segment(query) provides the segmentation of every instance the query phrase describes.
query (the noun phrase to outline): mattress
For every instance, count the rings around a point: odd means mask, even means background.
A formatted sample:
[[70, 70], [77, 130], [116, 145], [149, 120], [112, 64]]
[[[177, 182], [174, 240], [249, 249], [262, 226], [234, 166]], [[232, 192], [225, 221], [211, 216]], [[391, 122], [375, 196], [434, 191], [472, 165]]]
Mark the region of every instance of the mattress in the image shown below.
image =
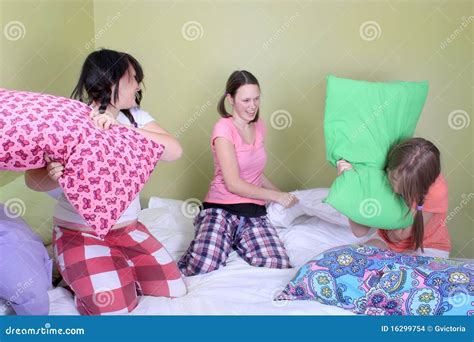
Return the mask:
[[[208, 274], [184, 278], [188, 291], [187, 295], [179, 298], [166, 298], [146, 296], [140, 297], [138, 306], [130, 315], [351, 315], [351, 312], [332, 306], [325, 305], [315, 301], [273, 301], [274, 297], [281, 291], [297, 272], [299, 267], [316, 255], [330, 248], [342, 245], [366, 241], [368, 237], [361, 239], [354, 237], [347, 225], [340, 224], [340, 220], [329, 222], [326, 217], [333, 215], [330, 207], [321, 207], [325, 215], [299, 215], [285, 227], [276, 227], [294, 268], [284, 270], [255, 267], [249, 265], [239, 257], [235, 251], [231, 253], [226, 266]], [[139, 215], [139, 219], [164, 246], [176, 260], [184, 253], [193, 237], [194, 231], [190, 211], [186, 202], [155, 197], [150, 200], [150, 208], [142, 210]], [[66, 288], [58, 287], [49, 291], [51, 315], [78, 315], [72, 295]], [[269, 210], [272, 219], [278, 226], [278, 215]], [[4, 314], [12, 313], [4, 308]]]

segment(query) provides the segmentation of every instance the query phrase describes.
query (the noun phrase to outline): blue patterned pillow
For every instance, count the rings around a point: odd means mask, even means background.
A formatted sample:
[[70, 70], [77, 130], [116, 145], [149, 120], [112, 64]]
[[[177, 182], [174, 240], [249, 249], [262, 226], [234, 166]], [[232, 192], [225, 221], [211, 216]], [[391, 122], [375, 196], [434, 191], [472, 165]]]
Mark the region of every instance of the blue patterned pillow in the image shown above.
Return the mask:
[[349, 245], [335, 248], [322, 253], [301, 267], [296, 276], [275, 299], [280, 300], [313, 300], [329, 305], [334, 305], [358, 314], [381, 315], [474, 315], [474, 261], [469, 262], [420, 256], [411, 256], [369, 246], [357, 245]]

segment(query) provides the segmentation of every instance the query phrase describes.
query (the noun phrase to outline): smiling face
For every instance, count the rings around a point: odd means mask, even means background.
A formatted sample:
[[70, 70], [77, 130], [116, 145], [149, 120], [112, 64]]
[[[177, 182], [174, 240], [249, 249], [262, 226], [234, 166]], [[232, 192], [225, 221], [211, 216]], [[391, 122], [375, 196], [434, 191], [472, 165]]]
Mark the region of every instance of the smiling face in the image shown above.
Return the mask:
[[251, 122], [255, 117], [258, 111], [260, 104], [260, 90], [258, 85], [252, 84], [247, 84], [240, 87], [233, 98], [227, 94], [229, 102], [233, 105], [233, 116], [238, 118], [243, 121], [247, 122]]
[[[120, 110], [124, 109], [128, 109], [138, 106], [135, 99], [136, 93], [140, 90], [140, 86], [136, 79], [136, 73], [135, 69], [130, 65], [129, 68], [125, 74], [121, 78], [119, 82], [119, 86], [118, 97], [113, 104], [116, 108]], [[115, 85], [112, 88], [112, 95], [115, 90]]]

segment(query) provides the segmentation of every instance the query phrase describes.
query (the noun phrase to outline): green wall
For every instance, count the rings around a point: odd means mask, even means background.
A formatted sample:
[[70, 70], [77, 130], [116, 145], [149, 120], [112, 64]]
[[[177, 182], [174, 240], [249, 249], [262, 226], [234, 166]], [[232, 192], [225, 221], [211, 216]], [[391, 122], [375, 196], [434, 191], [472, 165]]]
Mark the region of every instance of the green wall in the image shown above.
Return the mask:
[[[351, 1], [343, 2], [321, 1], [274, 1], [270, 2], [234, 1], [113, 1], [97, 0], [65, 3], [39, 2], [34, 5], [45, 10], [23, 18], [25, 25], [44, 25], [45, 19], [51, 29], [48, 33], [33, 29], [38, 36], [30, 43], [28, 33], [22, 41], [2, 42], [2, 69], [12, 73], [28, 61], [21, 49], [31, 56], [43, 40], [53, 39], [50, 54], [28, 66], [19, 81], [6, 82], [2, 74], [2, 86], [39, 90], [55, 78], [62, 66], [71, 64], [62, 76], [44, 91], [67, 96], [72, 89], [85, 53], [95, 48], [105, 47], [129, 52], [141, 62], [145, 70], [145, 95], [142, 107], [151, 113], [161, 125], [177, 135], [181, 141], [185, 152], [183, 158], [177, 162], [160, 165], [142, 194], [143, 205], [151, 195], [182, 199], [203, 197], [213, 173], [209, 141], [211, 129], [218, 117], [215, 108], [229, 74], [236, 69], [248, 69], [258, 77], [262, 88], [262, 114], [268, 126], [267, 148], [269, 156], [267, 175], [284, 190], [328, 187], [335, 176], [335, 170], [325, 162], [323, 127], [325, 76], [331, 73], [339, 76], [376, 81], [399, 80], [429, 80], [430, 91], [416, 134], [434, 141], [442, 152], [444, 172], [450, 186], [450, 208], [452, 216], [448, 223], [454, 242], [453, 256], [474, 258], [473, 231], [473, 124], [467, 124], [473, 111], [473, 47], [474, 13], [471, 1]], [[2, 25], [28, 12], [21, 9], [26, 3], [5, 5], [2, 1]], [[15, 50], [7, 52], [16, 62], [5, 67], [3, 63], [5, 42]], [[69, 30], [64, 18], [77, 11]], [[54, 7], [54, 16], [44, 19], [49, 7]], [[27, 191], [19, 184], [14, 187], [19, 194]]]

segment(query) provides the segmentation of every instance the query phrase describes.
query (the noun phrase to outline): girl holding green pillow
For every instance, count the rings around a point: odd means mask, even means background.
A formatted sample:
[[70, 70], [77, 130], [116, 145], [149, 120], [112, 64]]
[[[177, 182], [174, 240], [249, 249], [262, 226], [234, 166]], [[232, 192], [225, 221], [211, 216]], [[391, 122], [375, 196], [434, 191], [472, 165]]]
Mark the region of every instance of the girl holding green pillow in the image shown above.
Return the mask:
[[[389, 248], [397, 252], [409, 252], [414, 254], [448, 258], [451, 247], [450, 236], [446, 224], [446, 216], [448, 208], [448, 190], [446, 181], [441, 173], [440, 152], [434, 144], [422, 138], [411, 138], [394, 146], [389, 153], [386, 169], [388, 178], [394, 192], [400, 195], [411, 209], [409, 214], [414, 215], [414, 222], [412, 226], [401, 229], [377, 229], [378, 237], [368, 241], [367, 244], [382, 248]], [[353, 234], [359, 237], [366, 235], [372, 227], [361, 225], [349, 220]], [[340, 160], [337, 164], [338, 175], [352, 168], [351, 164], [344, 160]]]

